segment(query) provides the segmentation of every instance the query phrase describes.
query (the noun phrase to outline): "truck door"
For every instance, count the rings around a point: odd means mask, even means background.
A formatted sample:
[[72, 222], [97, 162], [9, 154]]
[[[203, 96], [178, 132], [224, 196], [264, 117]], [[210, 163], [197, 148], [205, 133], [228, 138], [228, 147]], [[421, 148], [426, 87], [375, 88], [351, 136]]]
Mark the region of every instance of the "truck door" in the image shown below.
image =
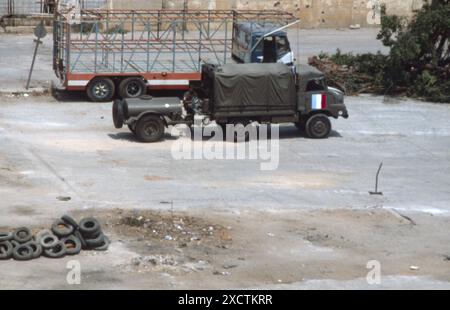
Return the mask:
[[302, 110], [307, 112], [315, 110], [322, 110], [326, 109], [327, 105], [330, 104], [330, 99], [327, 95], [326, 89], [327, 89], [326, 83], [324, 79], [312, 79], [307, 82], [306, 89], [304, 96], [304, 106]]
[[294, 63], [294, 59], [293, 54], [291, 50], [289, 41], [287, 37], [287, 36], [282, 35], [280, 36], [275, 36], [276, 44], [277, 62], [287, 64], [287, 65], [291, 65]]

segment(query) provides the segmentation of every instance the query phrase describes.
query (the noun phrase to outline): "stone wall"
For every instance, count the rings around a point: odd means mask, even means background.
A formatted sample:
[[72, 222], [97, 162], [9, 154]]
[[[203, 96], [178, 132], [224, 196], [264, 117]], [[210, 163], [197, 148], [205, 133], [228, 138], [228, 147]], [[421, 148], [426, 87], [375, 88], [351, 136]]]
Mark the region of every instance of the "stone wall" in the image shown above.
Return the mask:
[[[302, 28], [311, 28], [328, 27], [338, 28], [358, 24], [363, 27], [370, 26], [377, 26], [379, 23], [379, 9], [381, 4], [385, 4], [387, 8], [387, 13], [405, 16], [411, 16], [414, 10], [420, 8], [422, 0], [187, 0], [187, 5], [189, 9], [281, 9], [295, 13], [302, 20], [301, 25]], [[178, 9], [183, 8], [186, 2], [185, 0], [129, 0], [125, 1], [121, 0], [109, 0], [108, 8], [121, 9], [157, 9], [161, 8], [172, 9]]]

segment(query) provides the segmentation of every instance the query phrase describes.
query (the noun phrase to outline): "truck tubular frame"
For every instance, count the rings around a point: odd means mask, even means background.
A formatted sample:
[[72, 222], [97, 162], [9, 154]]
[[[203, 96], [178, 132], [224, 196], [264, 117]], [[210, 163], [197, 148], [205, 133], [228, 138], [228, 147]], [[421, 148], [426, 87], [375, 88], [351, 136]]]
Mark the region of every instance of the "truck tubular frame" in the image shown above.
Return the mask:
[[91, 79], [100, 76], [106, 76], [114, 78], [137, 76], [144, 78], [151, 89], [187, 89], [191, 81], [199, 81], [202, 61], [222, 64], [231, 60], [231, 48], [234, 23], [242, 21], [270, 25], [276, 28], [297, 20], [293, 14], [281, 11], [253, 10], [238, 11], [228, 10], [125, 10], [82, 9], [76, 23], [72, 23], [67, 17], [69, 13], [62, 11], [55, 13], [54, 26], [54, 71], [68, 90], [84, 90]]

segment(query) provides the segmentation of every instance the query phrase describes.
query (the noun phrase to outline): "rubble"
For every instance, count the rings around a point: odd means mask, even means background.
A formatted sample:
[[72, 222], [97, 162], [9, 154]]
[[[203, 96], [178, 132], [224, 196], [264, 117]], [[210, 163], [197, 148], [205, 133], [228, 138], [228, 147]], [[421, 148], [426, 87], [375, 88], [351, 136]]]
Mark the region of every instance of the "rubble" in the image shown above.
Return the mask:
[[330, 56], [323, 54], [322, 55], [310, 57], [308, 60], [309, 64], [317, 68], [325, 74], [329, 85], [336, 87], [345, 92], [346, 95], [356, 95], [362, 93], [375, 93], [381, 91], [380, 87], [375, 84], [375, 77], [359, 72], [357, 67], [344, 64], [340, 65], [333, 61]]

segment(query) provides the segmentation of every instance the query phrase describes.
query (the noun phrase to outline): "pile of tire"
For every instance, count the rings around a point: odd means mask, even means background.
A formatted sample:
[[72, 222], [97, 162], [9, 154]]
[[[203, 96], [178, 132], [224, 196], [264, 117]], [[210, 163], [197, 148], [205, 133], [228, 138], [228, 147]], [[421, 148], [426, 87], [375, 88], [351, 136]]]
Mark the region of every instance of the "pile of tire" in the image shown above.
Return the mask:
[[44, 256], [50, 258], [60, 258], [69, 255], [77, 255], [83, 250], [107, 251], [110, 243], [109, 238], [104, 234], [99, 223], [96, 219], [91, 217], [82, 219], [79, 223], [69, 216], [65, 215], [53, 222], [51, 229], [45, 229], [40, 231], [34, 235], [29, 228], [23, 227], [16, 229], [12, 232], [0, 232], [0, 260], [13, 259], [21, 261], [25, 261], [35, 259]]

